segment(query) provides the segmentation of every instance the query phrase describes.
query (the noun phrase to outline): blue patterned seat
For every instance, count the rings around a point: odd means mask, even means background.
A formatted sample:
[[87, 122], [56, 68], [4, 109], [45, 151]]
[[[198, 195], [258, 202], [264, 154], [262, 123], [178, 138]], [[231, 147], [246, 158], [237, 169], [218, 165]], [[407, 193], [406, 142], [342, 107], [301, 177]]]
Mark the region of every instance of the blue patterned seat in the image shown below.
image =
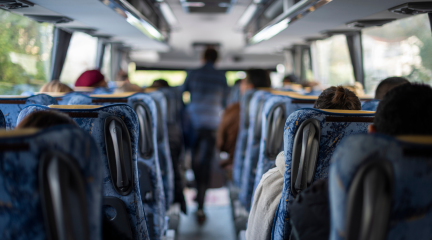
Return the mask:
[[43, 94], [36, 95], [27, 97], [23, 96], [14, 96], [0, 97], [0, 109], [3, 113], [6, 121], [6, 129], [9, 130], [14, 129], [17, 123], [17, 119], [20, 112], [23, 108], [27, 106], [32, 104], [47, 105], [52, 105], [57, 104], [56, 99], [50, 96]]
[[[282, 196], [277, 210], [275, 216], [272, 233], [272, 239], [277, 240], [288, 239], [291, 233], [290, 216], [288, 205], [294, 200], [297, 193], [319, 179], [327, 178], [331, 156], [341, 140], [350, 135], [367, 132], [368, 127], [373, 121], [374, 112], [339, 110], [321, 110], [309, 108], [305, 108], [296, 111], [290, 115], [286, 121], [284, 129], [285, 172]], [[304, 150], [305, 155], [301, 155]]]
[[1, 110], [0, 112], [0, 129], [5, 129], [6, 127], [6, 121], [4, 116]]
[[248, 136], [249, 122], [249, 110], [250, 102], [252, 97], [256, 90], [249, 90], [241, 97], [240, 106], [240, 117], [239, 132], [237, 138], [235, 151], [234, 155], [233, 172], [233, 182], [235, 186], [240, 187], [241, 183], [241, 177], [245, 155], [247, 143]]
[[[275, 160], [278, 153], [283, 150], [283, 131], [280, 130], [283, 129], [287, 117], [295, 111], [301, 108], [312, 108], [317, 98], [308, 96], [295, 96], [288, 92], [273, 92], [279, 94], [274, 96], [273, 96], [267, 100], [264, 106], [262, 114], [262, 130], [263, 134], [261, 138], [258, 163], [256, 166], [256, 171], [254, 168], [255, 176], [255, 180], [253, 188], [253, 192], [254, 192], [260, 181], [263, 174], [275, 166]], [[282, 122], [278, 119], [285, 117]], [[254, 194], [251, 195], [251, 201]]]
[[376, 100], [373, 100], [367, 101], [363, 103], [361, 109], [367, 111], [376, 111], [377, 108], [380, 101], [375, 99]]
[[42, 111], [51, 109], [55, 109], [69, 115], [82, 129], [91, 134], [96, 141], [99, 150], [102, 154], [103, 166], [103, 171], [104, 221], [104, 239], [119, 238], [127, 239], [144, 240], [150, 239], [146, 222], [146, 217], [143, 206], [140, 190], [139, 173], [137, 160], [138, 156], [139, 128], [137, 115], [131, 107], [125, 104], [115, 104], [107, 106], [97, 106], [83, 105], [77, 106], [65, 105], [49, 106], [31, 105], [22, 110], [18, 119], [19, 122], [26, 116], [34, 111]]
[[[0, 173], [0, 226], [1, 240], [20, 240], [31, 239], [35, 240], [56, 239], [89, 239], [101, 240], [102, 220], [102, 173], [103, 165], [100, 152], [95, 141], [87, 132], [72, 126], [56, 126], [45, 130], [29, 129], [24, 129], [8, 131], [0, 131], [0, 160], [1, 164]], [[58, 230], [56, 223], [62, 224], [65, 228], [63, 236]], [[59, 193], [64, 198], [59, 202], [57, 198]], [[59, 190], [52, 190], [58, 184]]]
[[[165, 187], [162, 176], [160, 165], [167, 166], [161, 160], [159, 151], [154, 151], [150, 148], [148, 153], [138, 155], [138, 167], [143, 173], [145, 170], [143, 165], [145, 165], [150, 176], [151, 182], [151, 187], [153, 190], [153, 196], [152, 200], [148, 200], [143, 202], [144, 207], [147, 215], [147, 220], [152, 238], [153, 239], [158, 239], [162, 236], [165, 225], [166, 203], [164, 191]], [[76, 105], [91, 105], [95, 104], [104, 105], [108, 105], [116, 103], [125, 103], [132, 107], [136, 112], [139, 105], [142, 110], [138, 114], [139, 120], [145, 120], [147, 113], [151, 119], [151, 130], [153, 142], [151, 148], [157, 145], [157, 128], [158, 120], [157, 107], [155, 101], [148, 94], [140, 93], [136, 93], [134, 94], [93, 95], [89, 96], [80, 94], [74, 96], [69, 100], [69, 104]], [[139, 137], [142, 139], [145, 137], [141, 136]]]
[[262, 113], [264, 105], [267, 99], [268, 99], [273, 95], [269, 92], [265, 91], [256, 91], [253, 96], [250, 102], [249, 113], [249, 123], [247, 144], [243, 166], [241, 177], [241, 181], [239, 197], [240, 201], [247, 211], [249, 211], [251, 203], [251, 198], [255, 177], [255, 173], [256, 167], [258, 160], [259, 155], [260, 143], [262, 131], [261, 132], [262, 120]]
[[[336, 150], [332, 158], [332, 164], [330, 168], [329, 183], [329, 194], [331, 210], [331, 228], [330, 239], [334, 240], [341, 239], [346, 239], [354, 234], [358, 236], [368, 236], [358, 230], [363, 229], [376, 236], [372, 239], [415, 239], [420, 240], [432, 238], [432, 231], [430, 227], [432, 222], [432, 193], [428, 188], [432, 183], [431, 165], [432, 161], [432, 136], [401, 136], [397, 138], [379, 134], [367, 134], [347, 138]], [[370, 218], [365, 221], [364, 212], [368, 212], [366, 208], [370, 209]], [[370, 189], [369, 194], [365, 194], [363, 189]], [[366, 201], [358, 201], [359, 198]], [[374, 176], [376, 171], [378, 176]]]

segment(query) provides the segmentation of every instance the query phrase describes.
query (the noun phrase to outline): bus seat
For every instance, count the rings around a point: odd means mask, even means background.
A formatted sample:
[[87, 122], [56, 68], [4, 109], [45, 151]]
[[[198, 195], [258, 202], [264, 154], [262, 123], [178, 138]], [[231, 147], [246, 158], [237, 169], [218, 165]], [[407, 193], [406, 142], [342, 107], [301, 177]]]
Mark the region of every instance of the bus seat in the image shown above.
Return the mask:
[[233, 183], [236, 187], [240, 187], [241, 183], [241, 176], [243, 167], [243, 163], [247, 144], [249, 124], [249, 110], [250, 102], [255, 91], [256, 90], [250, 90], [245, 92], [241, 99], [240, 104], [240, 117], [239, 132], [237, 138], [235, 151], [234, 155], [233, 172]]
[[373, 122], [375, 112], [365, 111], [335, 110], [321, 110], [310, 108], [303, 108], [291, 114], [286, 121], [284, 129], [285, 175], [282, 196], [277, 210], [275, 216], [272, 233], [272, 240], [277, 240], [288, 239], [291, 233], [290, 217], [288, 205], [295, 199], [297, 194], [317, 180], [327, 178], [329, 169], [330, 159], [335, 149], [344, 138], [350, 135], [361, 133], [367, 133], [368, 126]]
[[0, 96], [0, 109], [3, 113], [6, 121], [6, 129], [9, 130], [14, 129], [17, 123], [17, 119], [20, 112], [24, 107], [33, 104], [46, 105], [50, 105], [57, 104], [56, 99], [50, 96], [43, 94], [31, 96], [30, 97], [22, 96]]
[[6, 121], [3, 113], [2, 112], [1, 110], [0, 112], [0, 129], [5, 129], [6, 127]]
[[250, 102], [249, 113], [249, 124], [247, 146], [243, 165], [242, 174], [241, 184], [240, 188], [239, 199], [242, 204], [248, 212], [250, 209], [251, 201], [250, 201], [254, 183], [256, 166], [258, 161], [261, 138], [262, 130], [261, 132], [262, 124], [262, 113], [265, 102], [272, 96], [271, 93], [264, 91], [257, 91], [253, 96]]
[[377, 108], [380, 101], [381, 100], [369, 100], [371, 101], [367, 101], [363, 103], [361, 109], [367, 111], [376, 111]]
[[[88, 96], [84, 93], [80, 92], [71, 92], [67, 93], [62, 96], [56, 97], [57, 100], [59, 105], [69, 105], [69, 101], [77, 96]], [[73, 105], [75, 104], [70, 104]]]
[[75, 127], [62, 125], [42, 130], [34, 129], [25, 129], [6, 131], [0, 131], [0, 161], [3, 165], [0, 169], [0, 200], [1, 204], [0, 219], [0, 231], [4, 240], [21, 239], [66, 239], [101, 240], [102, 196], [103, 165], [100, 152], [95, 141], [87, 132]]
[[129, 106], [125, 104], [114, 104], [109, 106], [73, 105], [42, 106], [36, 105], [29, 106], [22, 110], [18, 120], [19, 121], [33, 111], [41, 111], [51, 109], [55, 109], [69, 115], [84, 130], [92, 135], [96, 142], [102, 155], [104, 165], [103, 174], [104, 179], [103, 184], [104, 225], [103, 230], [103, 239], [121, 239], [149, 240], [149, 235], [145, 215], [140, 192], [140, 185], [138, 177], [138, 171], [137, 160], [139, 129], [138, 119], [134, 110]]
[[230, 89], [227, 102], [227, 106], [231, 105], [232, 104], [236, 103], [240, 101], [240, 84], [233, 85]]
[[429, 227], [432, 221], [432, 195], [429, 189], [432, 181], [432, 136], [401, 136], [396, 138], [379, 134], [368, 135], [364, 134], [348, 138], [338, 147], [333, 156], [329, 177], [329, 194], [331, 210], [331, 227], [330, 240], [345, 239], [419, 239], [430, 239], [432, 235], [432, 229]]
[[[150, 186], [153, 191], [152, 193], [145, 194], [141, 192], [144, 208], [146, 212], [150, 235], [154, 238], [158, 239], [162, 236], [165, 223], [166, 206], [165, 187], [163, 179], [166, 175], [166, 171], [162, 170], [162, 166], [167, 166], [165, 162], [166, 160], [157, 150], [158, 143], [157, 140], [157, 132], [156, 128], [159, 122], [157, 112], [157, 107], [155, 101], [148, 94], [140, 93], [120, 93], [122, 94], [100, 95], [92, 95], [88, 96], [82, 95], [76, 95], [70, 99], [69, 104], [83, 104], [94, 105], [92, 104], [108, 105], [118, 103], [125, 103], [134, 109], [137, 114], [140, 130], [139, 144], [138, 151], [138, 167], [140, 176], [144, 179], [149, 177], [152, 181]], [[145, 176], [148, 172], [150, 176]], [[148, 199], [149, 195], [153, 197]]]
[[[301, 108], [312, 108], [315, 101], [314, 99], [302, 99], [290, 97], [282, 95], [275, 95], [266, 101], [263, 110], [263, 122], [262, 126], [263, 136], [261, 139], [259, 157], [258, 163], [256, 167], [255, 181], [253, 187], [253, 192], [254, 192], [260, 181], [263, 174], [275, 166], [275, 160], [277, 156], [283, 149], [283, 131], [286, 120], [290, 114]], [[253, 194], [252, 194], [250, 199], [252, 200]]]

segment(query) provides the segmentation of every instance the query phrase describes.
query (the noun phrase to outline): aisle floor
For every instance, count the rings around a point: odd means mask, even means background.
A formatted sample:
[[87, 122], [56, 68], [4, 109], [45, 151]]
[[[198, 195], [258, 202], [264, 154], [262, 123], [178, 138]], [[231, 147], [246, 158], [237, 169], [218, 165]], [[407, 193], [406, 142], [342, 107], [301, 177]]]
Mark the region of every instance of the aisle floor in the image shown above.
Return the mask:
[[206, 203], [205, 210], [207, 217], [207, 221], [201, 226], [197, 223], [195, 218], [196, 204], [193, 200], [195, 196], [195, 189], [185, 189], [185, 195], [188, 205], [188, 215], [181, 215], [180, 223], [177, 234], [177, 240], [236, 240], [235, 233], [231, 212], [231, 208], [229, 202], [228, 190], [224, 187], [219, 189], [212, 189], [207, 192], [206, 197]]

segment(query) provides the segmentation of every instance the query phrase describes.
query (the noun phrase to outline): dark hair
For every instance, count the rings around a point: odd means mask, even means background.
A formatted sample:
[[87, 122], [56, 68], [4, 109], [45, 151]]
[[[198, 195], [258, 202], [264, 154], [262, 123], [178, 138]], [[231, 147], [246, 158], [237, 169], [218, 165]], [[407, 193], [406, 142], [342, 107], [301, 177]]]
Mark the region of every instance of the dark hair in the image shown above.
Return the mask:
[[17, 129], [28, 128], [40, 128], [42, 129], [47, 128], [58, 125], [63, 125], [67, 124], [77, 126], [77, 125], [72, 118], [65, 114], [57, 111], [51, 110], [47, 110], [45, 111], [37, 111], [30, 114], [25, 117], [16, 127]]
[[355, 93], [341, 86], [333, 87], [328, 88], [321, 93], [314, 105], [314, 108], [321, 109], [332, 109], [353, 110], [361, 110], [361, 104], [359, 98], [355, 94]]
[[163, 79], [156, 79], [158, 80], [154, 80], [154, 81], [150, 87], [160, 88], [165, 87], [169, 87], [169, 85], [167, 81]]
[[375, 115], [374, 124], [376, 131], [380, 133], [391, 135], [432, 135], [432, 125], [430, 122], [432, 118], [432, 108], [428, 106], [432, 101], [432, 89], [430, 86], [421, 84], [403, 84], [392, 89], [386, 94], [379, 104]]
[[205, 61], [206, 62], [215, 63], [217, 61], [218, 57], [218, 52], [213, 48], [208, 48], [204, 51], [203, 58]]
[[283, 83], [295, 83], [299, 82], [298, 78], [294, 74], [290, 74], [290, 75], [285, 76], [283, 80]]
[[269, 72], [265, 70], [261, 69], [250, 69], [246, 71], [247, 77], [246, 76], [246, 81], [251, 84], [254, 85], [254, 88], [266, 88], [271, 87], [271, 82], [269, 74]]
[[398, 85], [409, 83], [409, 82], [406, 78], [400, 77], [390, 77], [386, 79], [380, 82], [380, 83], [376, 89], [375, 95], [375, 99], [383, 99], [384, 95], [389, 91], [395, 87], [400, 86]]

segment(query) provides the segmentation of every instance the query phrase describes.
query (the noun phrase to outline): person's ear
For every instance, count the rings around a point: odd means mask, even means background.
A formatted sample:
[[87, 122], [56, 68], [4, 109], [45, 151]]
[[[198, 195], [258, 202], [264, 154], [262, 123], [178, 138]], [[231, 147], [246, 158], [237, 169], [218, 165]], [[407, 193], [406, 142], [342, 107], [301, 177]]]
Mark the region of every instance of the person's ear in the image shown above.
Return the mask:
[[374, 125], [375, 124], [372, 124], [368, 126], [368, 133], [376, 133], [376, 129]]

